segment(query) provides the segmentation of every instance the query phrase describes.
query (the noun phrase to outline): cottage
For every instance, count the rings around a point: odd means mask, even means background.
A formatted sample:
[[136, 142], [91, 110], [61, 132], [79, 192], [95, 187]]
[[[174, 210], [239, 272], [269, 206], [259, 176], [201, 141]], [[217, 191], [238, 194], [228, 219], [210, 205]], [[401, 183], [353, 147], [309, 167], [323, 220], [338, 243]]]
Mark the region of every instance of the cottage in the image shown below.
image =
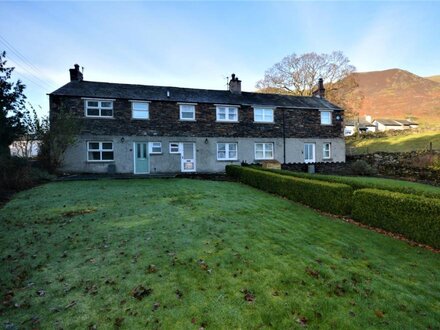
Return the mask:
[[50, 94], [50, 116], [52, 121], [56, 121], [56, 114], [62, 109], [69, 111], [82, 120], [81, 131], [75, 144], [66, 151], [61, 171], [97, 173], [109, 172], [143, 174], [189, 172], [224, 172], [226, 164], [257, 163], [266, 160], [274, 160], [285, 163], [345, 162], [345, 145], [343, 137], [343, 110], [325, 100], [325, 90], [321, 80], [318, 90], [318, 97], [308, 97], [242, 92], [240, 80], [234, 74], [229, 82], [229, 90], [214, 90], [85, 81], [78, 65], [70, 70], [71, 81]]
[[397, 130], [403, 130], [407, 129], [418, 128], [418, 124], [414, 122], [409, 120], [393, 119], [375, 119], [372, 123], [376, 125], [378, 131]]
[[369, 116], [365, 116], [367, 118], [347, 119], [343, 122], [345, 122], [344, 135], [347, 136], [351, 136], [355, 134], [356, 132], [361, 133], [374, 133], [377, 129], [375, 125], [369, 120], [368, 121]]

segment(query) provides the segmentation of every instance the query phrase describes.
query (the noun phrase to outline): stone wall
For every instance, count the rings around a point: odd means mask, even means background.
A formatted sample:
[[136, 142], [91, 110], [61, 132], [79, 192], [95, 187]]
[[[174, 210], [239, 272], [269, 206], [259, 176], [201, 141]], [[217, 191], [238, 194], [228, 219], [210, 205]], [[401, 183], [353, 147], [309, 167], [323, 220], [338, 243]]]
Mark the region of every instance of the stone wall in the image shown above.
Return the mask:
[[427, 181], [431, 183], [440, 184], [440, 170], [437, 170], [429, 168], [436, 161], [440, 163], [440, 151], [415, 151], [413, 152], [389, 153], [381, 152], [370, 154], [347, 156], [347, 165], [349, 166], [357, 160], [363, 160], [375, 168], [381, 175], [393, 177], [399, 177], [419, 181]]
[[274, 112], [274, 123], [254, 123], [253, 107], [249, 105], [241, 105], [238, 112], [239, 122], [235, 123], [216, 122], [216, 105], [207, 103], [197, 103], [196, 108], [196, 121], [179, 121], [179, 106], [177, 102], [151, 101], [149, 108], [149, 120], [132, 119], [131, 104], [128, 99], [115, 99], [114, 104], [114, 118], [85, 118], [84, 113], [84, 100], [79, 97], [73, 97], [50, 95], [50, 107], [51, 117], [63, 108], [77, 115], [83, 122], [83, 134], [103, 135], [154, 136], [210, 137], [244, 137], [267, 138], [283, 138], [283, 127], [285, 127], [285, 138], [332, 138], [343, 137], [342, 121], [335, 120], [337, 115], [342, 115], [341, 111], [333, 111], [333, 125], [321, 125], [319, 109], [298, 109], [276, 108]]

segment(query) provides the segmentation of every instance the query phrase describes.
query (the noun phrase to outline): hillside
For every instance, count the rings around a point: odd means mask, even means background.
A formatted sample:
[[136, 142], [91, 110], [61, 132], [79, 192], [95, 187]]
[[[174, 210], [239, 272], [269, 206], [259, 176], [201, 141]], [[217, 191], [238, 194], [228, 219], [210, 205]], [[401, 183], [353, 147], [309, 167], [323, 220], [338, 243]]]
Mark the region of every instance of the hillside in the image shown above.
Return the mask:
[[421, 122], [440, 122], [440, 83], [434, 81], [429, 79], [423, 78], [406, 71], [398, 69], [389, 69], [391, 70], [357, 73], [353, 73], [353, 77], [359, 86], [352, 93], [351, 91], [349, 98], [353, 103], [361, 97], [363, 100], [358, 112], [361, 115], [369, 114], [376, 118], [380, 117], [395, 118], [402, 118], [410, 116]]
[[427, 77], [425, 78], [439, 83], [440, 83], [440, 75], [437, 75], [433, 76]]

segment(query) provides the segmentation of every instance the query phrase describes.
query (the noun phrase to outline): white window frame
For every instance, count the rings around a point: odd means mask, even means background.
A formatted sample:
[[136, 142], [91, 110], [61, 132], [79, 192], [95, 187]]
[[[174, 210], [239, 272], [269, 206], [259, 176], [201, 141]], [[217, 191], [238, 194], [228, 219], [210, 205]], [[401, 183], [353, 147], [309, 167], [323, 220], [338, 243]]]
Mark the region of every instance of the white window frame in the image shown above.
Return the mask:
[[[195, 110], [196, 104], [192, 103], [179, 103], [179, 120], [182, 121], [194, 121], [197, 119], [195, 118], [196, 112], [196, 108]], [[192, 107], [192, 118], [183, 118], [182, 113], [185, 112], [189, 112], [188, 110], [184, 110], [185, 107]]]
[[[234, 142], [221, 142], [217, 143], [217, 160], [222, 161], [227, 161], [238, 160], [238, 143]], [[219, 155], [219, 149], [220, 145], [225, 145], [225, 156], [224, 158], [220, 158]], [[230, 151], [230, 147], [231, 145], [235, 145], [235, 157], [230, 157], [229, 155]]]
[[[327, 111], [323, 110], [321, 111], [320, 112], [320, 117], [321, 125], [332, 125], [332, 111]], [[323, 116], [324, 114], [328, 114], [329, 118], [328, 117], [329, 121], [330, 122], [325, 122], [323, 121], [324, 117]]]
[[[114, 145], [112, 141], [87, 141], [87, 161], [90, 162], [113, 162], [114, 160]], [[92, 152], [99, 152], [100, 154], [100, 160], [90, 159], [90, 153]], [[102, 154], [104, 152], [112, 152], [113, 154], [113, 158], [111, 159], [103, 159]], [[90, 149], [90, 144], [93, 143], [98, 143], [100, 148], [96, 149]], [[110, 149], [103, 149], [103, 144], [105, 143], [111, 143], [112, 148]]]
[[[150, 142], [148, 143], [149, 147], [149, 154], [162, 154], [162, 143], [160, 142]], [[156, 151], [152, 150], [155, 148], [160, 148], [160, 151]]]
[[[255, 107], [254, 110], [254, 122], [261, 123], [274, 123], [274, 110], [273, 108], [263, 107]], [[257, 111], [262, 111], [262, 115], [263, 119], [261, 120], [257, 120]], [[270, 111], [270, 115], [265, 114]], [[269, 116], [269, 120], [265, 119]]]
[[[316, 161], [316, 143], [306, 142], [308, 143], [304, 143], [303, 149], [304, 155], [304, 163], [315, 163]], [[305, 147], [307, 146], [305, 145], [310, 146], [311, 144], [312, 148], [312, 158], [306, 158]]]
[[[323, 143], [323, 159], [327, 159], [325, 160], [331, 159], [332, 154], [331, 149], [331, 144], [330, 142], [327, 142]], [[328, 152], [328, 156], [326, 156], [326, 152]], [[326, 146], [328, 146], [328, 151], [326, 147]]]
[[[272, 142], [257, 142], [259, 143], [254, 143], [254, 152], [255, 160], [270, 160], [274, 159], [274, 143]], [[257, 145], [261, 145], [263, 146], [262, 151], [263, 153], [263, 157], [257, 157]], [[266, 152], [267, 152], [270, 151], [272, 152], [272, 156], [270, 157], [266, 157]], [[271, 145], [271, 150], [268, 150], [266, 146]]]
[[[216, 105], [216, 121], [219, 122], [238, 122], [238, 106], [226, 105]], [[221, 109], [225, 109], [225, 119], [221, 119], [219, 118], [219, 114]], [[232, 113], [235, 113], [235, 119], [229, 119], [229, 115]]]
[[[170, 142], [169, 145], [169, 153], [172, 154], [180, 154], [181, 152], [181, 144], [178, 142]], [[171, 145], [177, 145], [177, 151], [173, 151], [173, 146]]]
[[[86, 117], [99, 118], [114, 118], [114, 99], [83, 99], [84, 101], [84, 112]], [[98, 110], [99, 114], [97, 115], [89, 115], [88, 113], [88, 109], [97, 110]], [[111, 110], [111, 116], [103, 115], [102, 114], [102, 110]], [[111, 107], [103, 107], [102, 104], [103, 102], [107, 102], [111, 103]], [[96, 106], [89, 106], [88, 103], [90, 102], [96, 102], [99, 104]]]
[[[148, 120], [150, 119], [149, 112], [149, 101], [142, 101], [134, 100], [130, 100], [131, 104], [132, 112], [132, 119], [139, 120]], [[140, 104], [144, 104], [148, 107], [147, 108], [146, 110], [135, 110], [134, 108], [134, 106], [136, 103]], [[136, 111], [140, 112], [141, 111], [145, 111], [147, 116], [144, 118], [135, 117], [134, 114], [135, 111]]]

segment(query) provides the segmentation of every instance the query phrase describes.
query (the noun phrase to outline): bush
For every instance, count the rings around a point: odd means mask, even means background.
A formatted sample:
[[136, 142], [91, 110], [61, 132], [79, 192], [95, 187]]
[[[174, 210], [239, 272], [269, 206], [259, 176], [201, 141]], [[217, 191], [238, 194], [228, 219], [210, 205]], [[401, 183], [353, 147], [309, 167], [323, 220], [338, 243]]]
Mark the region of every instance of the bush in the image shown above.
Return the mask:
[[353, 190], [350, 186], [343, 184], [325, 182], [286, 176], [281, 175], [248, 167], [242, 167], [234, 165], [228, 165], [226, 168], [226, 173], [242, 182], [265, 191], [279, 195], [295, 201], [300, 202], [320, 210], [335, 214], [350, 214], [351, 206], [351, 202]]
[[0, 160], [0, 193], [1, 195], [30, 188], [38, 183], [51, 180], [54, 176], [49, 175], [46, 171], [33, 167], [31, 162], [24, 158], [14, 157], [5, 157]]
[[312, 174], [300, 172], [296, 172], [285, 170], [265, 170], [275, 173], [283, 175], [309, 179], [330, 182], [346, 184], [350, 186], [355, 190], [363, 189], [367, 188], [384, 190], [410, 194], [420, 195], [431, 198], [440, 198], [440, 188], [435, 191], [433, 189], [427, 190], [420, 188], [417, 185], [409, 186], [414, 183], [403, 181], [379, 178], [363, 178], [347, 176], [316, 174]]
[[375, 169], [365, 161], [363, 160], [356, 160], [351, 166], [352, 173], [356, 175], [367, 176], [369, 176], [377, 174], [377, 173], [376, 169]]
[[436, 248], [440, 248], [440, 200], [430, 198], [374, 189], [362, 189], [355, 192], [353, 198], [353, 208], [352, 212], [353, 218], [363, 223], [376, 227], [382, 228], [389, 231], [401, 234], [408, 238], [421, 243], [424, 243]]

